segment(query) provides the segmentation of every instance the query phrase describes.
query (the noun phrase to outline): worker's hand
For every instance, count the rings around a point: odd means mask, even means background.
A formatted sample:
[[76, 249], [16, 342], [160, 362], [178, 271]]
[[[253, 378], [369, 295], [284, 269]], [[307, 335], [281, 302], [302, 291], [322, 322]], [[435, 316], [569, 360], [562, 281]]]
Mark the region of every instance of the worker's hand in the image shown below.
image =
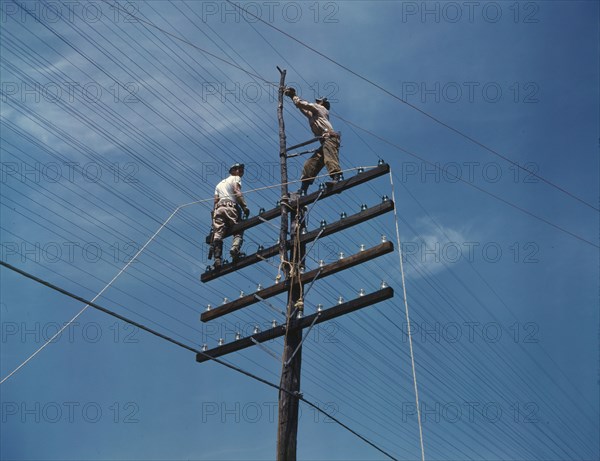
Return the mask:
[[291, 87], [287, 87], [284, 91], [284, 95], [288, 96], [288, 97], [292, 98], [296, 96], [296, 92], [295, 88]]
[[246, 207], [243, 209], [244, 215], [247, 219], [250, 214], [250, 212], [249, 208]]

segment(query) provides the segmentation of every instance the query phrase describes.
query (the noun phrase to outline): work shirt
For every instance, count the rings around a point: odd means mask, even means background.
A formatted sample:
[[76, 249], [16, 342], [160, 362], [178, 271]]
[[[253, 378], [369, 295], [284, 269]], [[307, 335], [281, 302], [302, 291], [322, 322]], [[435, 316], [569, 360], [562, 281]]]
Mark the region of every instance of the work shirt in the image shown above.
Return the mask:
[[334, 132], [333, 127], [329, 120], [329, 111], [322, 105], [314, 103], [310, 103], [304, 100], [302, 100], [297, 96], [293, 96], [293, 102], [309, 120], [310, 127], [314, 135], [318, 137], [322, 136], [327, 132]]
[[237, 199], [235, 193], [235, 184], [239, 185], [240, 191], [242, 185], [240, 176], [231, 175], [217, 184], [214, 194], [218, 199], [217, 207], [223, 202], [226, 201], [231, 201], [235, 204], [237, 204]]

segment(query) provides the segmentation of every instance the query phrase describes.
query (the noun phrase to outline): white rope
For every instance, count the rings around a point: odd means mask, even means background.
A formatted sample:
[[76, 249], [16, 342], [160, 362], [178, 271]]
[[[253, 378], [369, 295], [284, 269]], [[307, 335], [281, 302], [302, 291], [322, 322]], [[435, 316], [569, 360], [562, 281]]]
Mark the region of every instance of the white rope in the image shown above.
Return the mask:
[[[107, 283], [101, 291], [97, 293], [91, 301], [93, 303], [117, 280], [138, 257], [145, 249], [157, 236], [179, 210], [190, 205], [199, 203], [213, 199], [206, 199], [178, 206], [168, 218], [151, 237], [140, 249], [111, 280], [111, 281]], [[4, 378], [0, 382], [1, 385], [23, 367], [45, 348], [55, 339], [89, 308], [90, 304], [88, 304], [72, 318], [48, 340], [16, 368]]]
[[395, 192], [391, 168], [389, 174], [391, 186], [392, 199], [394, 203], [394, 212], [398, 250], [402, 283], [405, 312], [408, 332], [407, 331], [411, 361], [413, 380], [415, 395], [419, 432], [421, 455], [421, 461], [425, 461], [423, 434], [418, 390], [414, 354], [412, 340], [412, 335], [406, 289], [405, 277], [403, 265], [403, 261], [398, 219]]
[[[101, 291], [97, 293], [91, 301], [93, 303], [118, 279], [146, 248], [158, 235], [170, 221], [181, 209], [189, 206], [215, 200], [211, 198], [194, 201], [178, 206], [167, 219], [152, 236], [112, 279], [111, 281], [107, 283]], [[30, 356], [4, 378], [0, 382], [1, 385], [23, 367], [60, 335], [91, 306], [88, 304], [72, 318], [49, 339]], [[245, 193], [257, 192], [262, 190], [280, 187], [282, 183], [274, 185], [267, 186], [246, 191]], [[297, 180], [287, 182], [286, 184], [293, 184], [301, 181]], [[344, 170], [341, 172], [356, 170], [357, 168]], [[327, 176], [329, 175], [321, 175], [314, 178], [315, 179]], [[375, 168], [373, 167], [363, 167], [366, 168]]]

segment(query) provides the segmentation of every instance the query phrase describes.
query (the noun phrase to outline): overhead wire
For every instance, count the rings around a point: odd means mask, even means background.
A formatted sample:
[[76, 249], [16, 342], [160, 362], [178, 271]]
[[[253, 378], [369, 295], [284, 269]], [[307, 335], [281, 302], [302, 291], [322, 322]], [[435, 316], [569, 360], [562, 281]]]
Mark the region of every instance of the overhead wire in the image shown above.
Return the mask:
[[[203, 352], [171, 338], [157, 331], [150, 329], [142, 324], [129, 319], [99, 305], [94, 301], [97, 297], [89, 301], [81, 297], [51, 283], [37, 277], [12, 265], [0, 259], [0, 265], [23, 276], [62, 294], [85, 304], [84, 310], [90, 306], [102, 312], [134, 326], [151, 334], [187, 350], [203, 356], [217, 363], [280, 391], [300, 400], [334, 421], [348, 431], [375, 449], [389, 458], [398, 461], [393, 456], [345, 424], [337, 418], [303, 397], [302, 395], [285, 389], [258, 376], [233, 365], [220, 359], [212, 357]], [[0, 381], [0, 385], [7, 380], [11, 375]]]
[[299, 39], [286, 32], [280, 28], [244, 8], [240, 4], [230, 0], [225, 0], [226, 2], [294, 41], [314, 53], [378, 89], [435, 122], [476, 145], [508, 162], [515, 167], [525, 171], [549, 185], [590, 208], [595, 211], [600, 211], [600, 209], [551, 181], [541, 176], [522, 165], [516, 162], [465, 133], [453, 127], [447, 123], [403, 99], [389, 90], [379, 84], [357, 72], [342, 64]]
[[[457, 179], [462, 181], [466, 184], [524, 213], [542, 222], [555, 228], [560, 231], [572, 236], [585, 243], [600, 249], [600, 246], [568, 230], [561, 226], [555, 224], [550, 221], [535, 214], [513, 203], [470, 182], [445, 170], [446, 173], [451, 175]], [[432, 163], [409, 151], [391, 142], [386, 140], [364, 128], [359, 127], [351, 122], [336, 115], [347, 123], [357, 127], [375, 137], [410, 155], [415, 157], [433, 166], [438, 169], [441, 167]], [[235, 4], [229, 0], [225, 0], [228, 2], [264, 23], [276, 29], [276, 27], [243, 8], [239, 5]], [[569, 193], [558, 186], [556, 187], [580, 201], [600, 212], [600, 209], [595, 208], [586, 202]], [[547, 183], [553, 185], [552, 183], [527, 169], [525, 170]], [[523, 170], [523, 166], [507, 158], [505, 159]], [[185, 42], [195, 47], [195, 46], [181, 37], [176, 37], [181, 41]], [[140, 19], [138, 17], [129, 12], [126, 13], [136, 19]], [[257, 77], [254, 73], [244, 70], [247, 74]], [[167, 33], [164, 29], [154, 25], [154, 27]], [[148, 21], [142, 21], [147, 25], [152, 24]], [[279, 31], [287, 35], [287, 32]], [[212, 53], [207, 53], [212, 57]], [[266, 83], [266, 79], [261, 78]], [[320, 54], [317, 50], [312, 50], [315, 51]], [[169, 33], [170, 36], [174, 35]], [[102, 0], [106, 2], [108, 0]]]
[[[492, 193], [469, 182], [464, 180], [464, 178], [456, 177], [456, 178], [477, 189], [508, 205], [565, 233], [599, 249], [600, 246], [580, 236], [539, 216]], [[200, 51], [207, 53], [210, 57], [215, 57], [215, 55], [174, 34], [171, 33], [160, 27], [155, 25], [151, 22], [140, 18], [125, 10], [117, 4], [116, 8], [120, 8], [123, 12], [132, 17], [132, 19], [138, 20], [147, 25], [157, 29], [166, 34], [180, 41], [184, 42]], [[275, 84], [253, 73], [222, 58], [218, 58], [218, 59], [236, 67], [248, 74], [272, 85], [276, 85]], [[426, 161], [415, 154], [392, 143], [372, 133], [365, 129], [361, 128], [363, 130], [383, 141], [403, 151], [424, 161]], [[251, 16], [255, 17], [261, 21], [272, 27], [274, 27], [252, 13], [245, 10], [229, 0], [226, 1], [245, 11]], [[513, 163], [520, 168], [525, 168], [515, 162]], [[538, 178], [550, 184], [553, 184], [540, 177]], [[101, 0], [107, 4], [109, 0]], [[591, 206], [587, 202], [583, 201], [586, 205]], [[345, 122], [350, 124], [349, 120], [344, 120]], [[436, 169], [441, 167], [435, 165]], [[526, 170], [532, 174], [536, 174]], [[445, 172], [452, 175], [448, 171]], [[597, 209], [592, 206], [593, 209]]]

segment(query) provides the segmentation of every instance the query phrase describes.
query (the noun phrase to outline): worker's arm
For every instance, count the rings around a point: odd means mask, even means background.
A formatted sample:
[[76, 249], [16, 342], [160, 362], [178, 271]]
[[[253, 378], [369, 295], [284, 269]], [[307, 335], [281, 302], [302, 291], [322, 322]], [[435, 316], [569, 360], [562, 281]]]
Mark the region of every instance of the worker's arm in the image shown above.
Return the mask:
[[236, 200], [239, 205], [242, 209], [245, 215], [247, 216], [251, 213], [250, 212], [247, 206], [245, 199], [241, 190], [241, 188], [240, 183], [236, 182], [235, 184], [234, 182], [234, 192]]
[[316, 107], [312, 104], [307, 101], [301, 99], [296, 95], [296, 91], [293, 87], [289, 87], [285, 89], [284, 94], [292, 99], [293, 103], [302, 111], [305, 116], [310, 117], [314, 114], [316, 115]]
[[312, 116], [316, 111], [316, 109], [315, 105], [299, 98], [298, 96], [294, 96], [292, 99], [294, 103], [304, 114], [308, 116]]
[[216, 209], [218, 201], [219, 201], [219, 197], [216, 193], [214, 196], [213, 212]]

